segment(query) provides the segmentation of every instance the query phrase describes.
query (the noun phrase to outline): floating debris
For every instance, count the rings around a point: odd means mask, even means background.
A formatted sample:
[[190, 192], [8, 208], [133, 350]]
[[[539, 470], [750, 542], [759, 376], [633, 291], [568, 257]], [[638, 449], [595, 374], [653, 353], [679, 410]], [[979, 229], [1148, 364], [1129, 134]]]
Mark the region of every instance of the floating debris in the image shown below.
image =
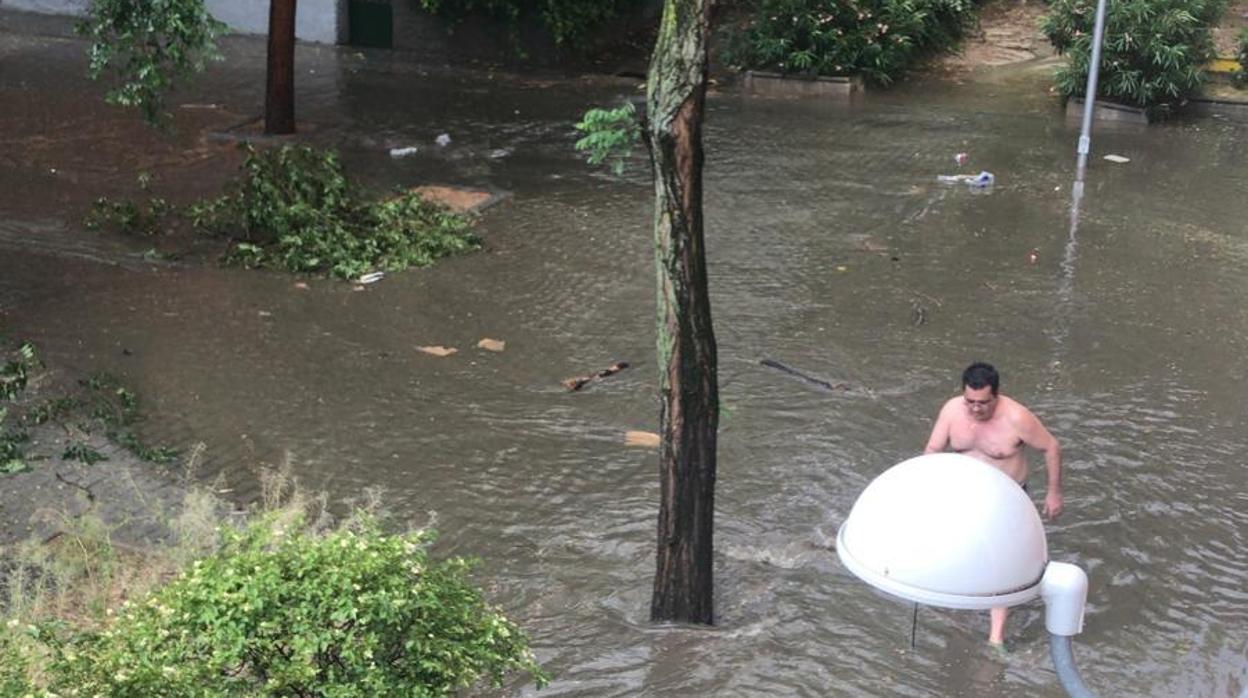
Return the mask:
[[446, 347], [438, 345], [434, 345], [432, 346], [417, 346], [416, 349], [421, 352], [431, 355], [441, 357], [446, 357], [454, 354], [459, 351], [453, 347]]
[[598, 379], [608, 377], [630, 366], [627, 362], [617, 362], [606, 368], [590, 374], [565, 379], [561, 381], [561, 384], [570, 391], [576, 391], [580, 389], [588, 383]]
[[372, 272], [361, 275], [356, 281], [356, 283], [364, 285], [376, 283], [385, 277], [384, 272], [376, 271], [378, 272]]
[[1106, 154], [1103, 159], [1118, 164], [1122, 164], [1130, 162], [1129, 158], [1120, 155], [1112, 154]]
[[641, 431], [635, 431], [631, 430], [625, 432], [625, 444], [629, 446], [656, 448], [660, 445], [660, 438], [657, 433]]
[[407, 146], [409, 147], [392, 148], [388, 151], [391, 158], [402, 158], [417, 154], [419, 151], [419, 147], [415, 146]]
[[477, 343], [477, 347], [486, 350], [496, 352], [502, 352], [505, 348], [505, 343], [504, 341], [487, 338], [483, 338]]

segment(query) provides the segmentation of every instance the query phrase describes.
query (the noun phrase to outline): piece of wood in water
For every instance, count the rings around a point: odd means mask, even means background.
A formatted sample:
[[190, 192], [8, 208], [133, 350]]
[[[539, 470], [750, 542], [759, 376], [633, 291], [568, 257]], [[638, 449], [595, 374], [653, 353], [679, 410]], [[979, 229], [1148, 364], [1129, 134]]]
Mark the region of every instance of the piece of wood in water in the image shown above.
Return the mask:
[[653, 432], [637, 431], [630, 430], [625, 432], [625, 445], [634, 446], [656, 448], [660, 445], [660, 438], [658, 434]]
[[628, 367], [630, 365], [626, 362], [617, 362], [606, 368], [586, 375], [568, 378], [561, 381], [561, 383], [568, 391], [575, 391], [579, 390], [587, 384], [595, 380], [611, 376]]
[[759, 364], [776, 369], [829, 391], [846, 391], [850, 389], [850, 385], [843, 383], [834, 383], [818, 378], [811, 376], [777, 361], [769, 359], [762, 359]]

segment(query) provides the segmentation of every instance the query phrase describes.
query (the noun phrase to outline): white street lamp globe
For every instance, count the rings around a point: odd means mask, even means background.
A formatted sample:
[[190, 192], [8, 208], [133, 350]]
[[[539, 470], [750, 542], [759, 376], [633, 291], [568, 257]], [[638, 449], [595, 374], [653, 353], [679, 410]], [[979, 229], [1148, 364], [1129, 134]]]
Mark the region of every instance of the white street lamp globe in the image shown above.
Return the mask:
[[894, 466], [873, 480], [859, 497], [838, 532], [837, 552], [845, 567], [873, 587], [910, 601], [947, 608], [982, 609], [1014, 606], [1042, 596], [1046, 605], [1046, 627], [1052, 635], [1071, 636], [1081, 632], [1087, 588], [1086, 574], [1075, 565], [1049, 562], [1044, 526], [1032, 501], [1014, 480], [982, 461], [961, 454], [942, 453], [917, 456]]
[[1048, 558], [1044, 527], [1033, 503], [1017, 483], [996, 468], [968, 456], [949, 452], [914, 457], [883, 472], [863, 491], [839, 531], [837, 544], [838, 556], [849, 570], [874, 587], [911, 601], [950, 608], [983, 609], [1016, 605], [1038, 597]]

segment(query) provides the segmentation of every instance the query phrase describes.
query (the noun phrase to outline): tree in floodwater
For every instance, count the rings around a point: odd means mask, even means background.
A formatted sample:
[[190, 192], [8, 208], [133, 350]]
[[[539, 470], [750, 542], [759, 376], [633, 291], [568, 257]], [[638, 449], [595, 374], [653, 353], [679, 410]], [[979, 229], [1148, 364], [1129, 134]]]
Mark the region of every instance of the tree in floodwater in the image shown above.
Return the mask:
[[660, 372], [660, 506], [657, 530], [656, 572], [651, 605], [651, 620], [710, 624], [714, 621], [712, 568], [714, 496], [718, 418], [717, 358], [708, 292], [702, 213], [702, 151], [701, 132], [706, 89], [707, 38], [712, 0], [665, 0], [663, 15], [648, 74], [646, 115], [640, 128], [631, 102], [617, 109], [592, 109], [576, 127], [586, 135], [577, 142], [576, 149], [587, 152], [590, 164], [608, 163], [619, 174], [634, 144], [644, 136], [651, 157], [655, 195], [654, 228], [657, 278], [657, 349]]
[[[118, 84], [105, 95], [109, 103], [137, 107], [149, 123], [167, 123], [168, 115], [164, 110], [165, 95], [181, 80], [204, 70], [207, 61], [221, 59], [215, 40], [228, 28], [209, 13], [203, 0], [93, 0], [77, 32], [91, 38], [89, 74], [94, 80], [112, 72]], [[266, 85], [265, 134], [288, 134], [295, 132], [294, 91], [294, 61], [296, 0], [271, 0]]]
[[271, 0], [268, 35], [264, 132], [271, 135], [295, 134], [294, 65], [295, 35], [297, 0]]
[[658, 323], [657, 344], [660, 373], [660, 504], [657, 535], [656, 573], [651, 605], [651, 620], [711, 624], [714, 618], [712, 568], [714, 496], [718, 415], [717, 356], [708, 291], [703, 227], [702, 196], [703, 153], [701, 135], [707, 76], [707, 38], [712, 0], [665, 0], [663, 16], [648, 72], [646, 117], [643, 130], [653, 167], [655, 198], [654, 225], [657, 280]]

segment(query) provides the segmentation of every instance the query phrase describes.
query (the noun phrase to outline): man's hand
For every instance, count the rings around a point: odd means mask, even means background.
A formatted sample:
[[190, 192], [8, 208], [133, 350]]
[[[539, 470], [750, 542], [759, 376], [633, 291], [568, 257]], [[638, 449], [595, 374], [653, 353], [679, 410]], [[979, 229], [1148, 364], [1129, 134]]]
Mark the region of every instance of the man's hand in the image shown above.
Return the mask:
[[1048, 520], [1053, 521], [1059, 516], [1063, 509], [1063, 498], [1059, 491], [1050, 490], [1046, 495], [1043, 513]]

